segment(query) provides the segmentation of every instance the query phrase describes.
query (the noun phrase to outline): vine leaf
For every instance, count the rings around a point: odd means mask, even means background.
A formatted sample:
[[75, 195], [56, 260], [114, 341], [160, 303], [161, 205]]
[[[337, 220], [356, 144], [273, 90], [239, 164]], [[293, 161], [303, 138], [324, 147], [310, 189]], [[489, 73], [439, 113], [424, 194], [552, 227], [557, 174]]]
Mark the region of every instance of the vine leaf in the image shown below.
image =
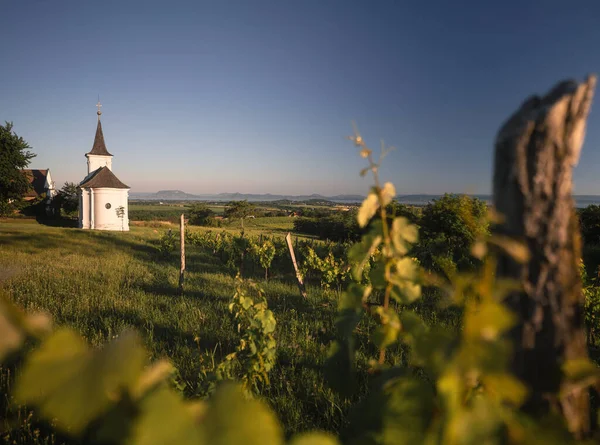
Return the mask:
[[381, 323], [374, 331], [372, 335], [372, 341], [379, 349], [383, 349], [397, 341], [401, 326], [400, 320], [395, 310], [390, 308], [384, 308], [380, 306], [373, 311], [379, 316]]
[[389, 444], [408, 445], [428, 443], [426, 439], [428, 430], [433, 420], [435, 407], [434, 402], [434, 391], [430, 384], [421, 379], [402, 374], [383, 379], [354, 410], [351, 414], [349, 425], [344, 435], [350, 439], [349, 444]]
[[0, 292], [0, 361], [9, 354], [17, 350], [21, 347], [27, 336], [41, 338], [51, 330], [52, 323], [50, 317], [41, 313], [36, 313], [30, 314], [26, 313], [12, 303], [2, 290]]
[[379, 206], [379, 199], [376, 193], [371, 192], [363, 202], [358, 212], [357, 219], [358, 223], [361, 228], [366, 226], [371, 219], [375, 214]]
[[600, 382], [600, 368], [587, 358], [580, 358], [566, 361], [562, 366], [562, 370], [565, 376], [566, 380], [569, 384], [576, 384], [584, 386], [595, 383]]
[[15, 397], [17, 402], [37, 406], [45, 417], [51, 419], [56, 418], [59, 425], [79, 435], [90, 422], [105, 412], [108, 408], [119, 400], [122, 391], [133, 387], [142, 373], [145, 360], [145, 351], [141, 348], [137, 335], [127, 332], [101, 350], [91, 351], [80, 336], [70, 329], [62, 329], [57, 331], [42, 343], [41, 347], [30, 354], [16, 384]]
[[354, 347], [354, 339], [351, 337], [332, 342], [329, 351], [325, 364], [325, 368], [324, 372], [326, 381], [330, 388], [342, 395], [347, 397], [353, 394], [356, 387], [355, 358]]
[[[24, 335], [22, 331], [9, 320], [5, 313], [4, 308], [0, 307], [0, 356], [0, 360], [10, 353], [18, 349], [24, 340]], [[0, 306], [3, 305], [4, 301], [0, 300]]]
[[185, 404], [177, 394], [163, 386], [149, 395], [142, 401], [140, 418], [135, 425], [132, 436], [131, 445], [156, 445], [168, 443], [174, 443], [182, 445], [202, 444], [202, 431], [195, 421], [195, 417], [200, 417], [206, 409], [206, 404]]
[[409, 222], [407, 218], [402, 217], [398, 217], [393, 220], [391, 232], [392, 241], [397, 252], [402, 255], [408, 253], [409, 245], [418, 242], [418, 231], [417, 227]]
[[396, 193], [395, 186], [390, 182], [386, 182], [383, 187], [381, 191], [381, 195], [382, 199], [381, 205], [385, 207], [389, 204], [396, 195]]
[[256, 399], [247, 399], [240, 386], [232, 383], [224, 383], [219, 387], [210, 401], [202, 422], [203, 439], [201, 443], [213, 445], [280, 445], [284, 444], [283, 433], [279, 423], [272, 410], [261, 401]]
[[381, 243], [383, 239], [381, 235], [379, 234], [380, 230], [376, 231], [372, 230], [367, 234], [363, 236], [362, 240], [351, 247], [348, 252], [348, 258], [350, 262], [354, 264], [352, 268], [352, 272], [353, 278], [357, 281], [361, 281], [363, 272], [366, 265], [369, 260]]
[[486, 388], [488, 394], [500, 402], [509, 402], [516, 406], [522, 405], [528, 393], [526, 386], [515, 377], [507, 373], [490, 373], [482, 376], [482, 382]]

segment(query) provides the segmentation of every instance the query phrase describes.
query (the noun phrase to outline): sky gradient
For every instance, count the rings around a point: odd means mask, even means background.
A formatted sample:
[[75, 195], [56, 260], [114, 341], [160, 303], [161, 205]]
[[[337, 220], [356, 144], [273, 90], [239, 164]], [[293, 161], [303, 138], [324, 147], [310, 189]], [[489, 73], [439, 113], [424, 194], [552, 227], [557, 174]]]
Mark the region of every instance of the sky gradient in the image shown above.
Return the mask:
[[[82, 180], [87, 170], [84, 154], [91, 149], [96, 125], [96, 102], [99, 93], [103, 106], [102, 121], [107, 148], [113, 155], [113, 172], [136, 193], [178, 188], [190, 193], [240, 192], [245, 193], [305, 194], [367, 193], [370, 181], [358, 176], [364, 162], [346, 137], [354, 119], [367, 143], [377, 148], [381, 139], [397, 148], [386, 158], [382, 178], [393, 181], [399, 194], [430, 193], [490, 193], [494, 137], [500, 125], [530, 94], [543, 93], [563, 78], [583, 79], [588, 73], [600, 73], [600, 1], [508, 1], [435, 2], [299, 0], [181, 1], [2, 1], [0, 19], [0, 39], [3, 43], [0, 73], [0, 122], [13, 121], [15, 131], [26, 139], [37, 154], [31, 168], [50, 168], [56, 184]], [[575, 194], [600, 194], [600, 106], [598, 97], [588, 121], [587, 137], [575, 176]]]

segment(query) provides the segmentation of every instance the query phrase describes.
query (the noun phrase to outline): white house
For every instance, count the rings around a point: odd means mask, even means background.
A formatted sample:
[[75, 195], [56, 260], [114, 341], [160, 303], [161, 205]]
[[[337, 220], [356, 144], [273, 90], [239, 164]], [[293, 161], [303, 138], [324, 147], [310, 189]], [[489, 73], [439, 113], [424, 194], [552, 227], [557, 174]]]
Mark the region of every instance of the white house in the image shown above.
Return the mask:
[[44, 198], [45, 206], [45, 210], [48, 215], [52, 214], [52, 205], [51, 207], [52, 200], [58, 193], [55, 187], [55, 183], [52, 179], [49, 169], [23, 169], [22, 172], [24, 174], [31, 185], [31, 187], [28, 192], [24, 195], [23, 199], [26, 201], [33, 201], [40, 198]]
[[52, 179], [49, 169], [25, 169], [21, 171], [27, 178], [31, 185], [31, 189], [24, 195], [24, 200], [28, 201], [36, 199], [44, 195], [49, 202], [57, 193], [54, 182]]
[[94, 143], [91, 151], [85, 155], [87, 159], [87, 175], [79, 185], [79, 227], [83, 229], [89, 229], [123, 231], [129, 231], [128, 206], [128, 194], [130, 188], [118, 179], [112, 171], [112, 155], [107, 151], [104, 139], [100, 117], [102, 113], [100, 109], [101, 105], [98, 102], [98, 123]]

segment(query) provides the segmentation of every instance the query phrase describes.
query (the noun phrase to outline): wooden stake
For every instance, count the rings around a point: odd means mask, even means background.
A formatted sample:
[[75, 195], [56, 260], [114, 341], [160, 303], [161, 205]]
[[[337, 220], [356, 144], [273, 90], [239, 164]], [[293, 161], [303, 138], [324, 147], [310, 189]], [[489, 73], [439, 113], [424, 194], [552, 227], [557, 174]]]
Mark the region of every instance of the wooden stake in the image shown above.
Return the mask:
[[291, 237], [291, 233], [288, 232], [285, 238], [288, 246], [291, 258], [295, 272], [297, 280], [300, 293], [303, 298], [307, 298], [307, 294], [305, 288], [300, 272], [298, 268], [292, 243]]
[[183, 294], [184, 290], [183, 289], [184, 280], [185, 264], [185, 225], [184, 214], [181, 214], [180, 219], [180, 243], [181, 261], [179, 281], [179, 294]]
[[522, 284], [522, 291], [512, 293], [506, 301], [518, 318], [517, 324], [511, 334], [514, 351], [511, 367], [514, 374], [529, 387], [530, 393], [524, 408], [527, 412], [543, 415], [560, 408], [570, 430], [578, 438], [585, 437], [590, 431], [590, 409], [588, 391], [576, 385], [570, 387], [563, 381], [561, 366], [566, 360], [582, 360], [588, 357], [583, 316], [583, 297], [579, 266], [581, 256], [580, 235], [572, 195], [572, 170], [577, 163], [584, 138], [586, 124], [596, 81], [594, 76], [581, 83], [570, 81], [558, 83], [546, 96], [529, 98], [500, 129], [495, 144], [495, 165], [493, 185], [494, 205], [502, 220], [493, 229], [495, 234], [522, 240], [528, 248], [531, 258], [521, 265], [504, 252], [498, 254], [498, 277], [514, 279]]

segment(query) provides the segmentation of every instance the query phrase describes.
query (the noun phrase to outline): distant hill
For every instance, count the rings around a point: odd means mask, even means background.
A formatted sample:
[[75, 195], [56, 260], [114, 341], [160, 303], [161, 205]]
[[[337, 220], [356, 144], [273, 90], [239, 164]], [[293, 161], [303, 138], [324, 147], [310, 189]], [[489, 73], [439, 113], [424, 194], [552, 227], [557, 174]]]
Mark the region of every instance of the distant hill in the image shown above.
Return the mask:
[[167, 200], [191, 200], [214, 201], [233, 201], [246, 200], [256, 202], [289, 201], [295, 202], [302, 201], [310, 201], [314, 203], [323, 202], [342, 202], [347, 203], [364, 201], [364, 196], [358, 195], [337, 195], [328, 197], [317, 194], [307, 195], [288, 195], [260, 194], [229, 193], [211, 194], [191, 194], [178, 190], [162, 190], [155, 193], [142, 193], [130, 192], [130, 199], [169, 201]]
[[[270, 202], [282, 204], [286, 202], [309, 202], [315, 205], [321, 204], [326, 205], [333, 203], [359, 203], [363, 201], [365, 197], [360, 195], [347, 194], [343, 194], [331, 196], [324, 196], [319, 194], [303, 195], [246, 194], [240, 193], [200, 194], [192, 194], [184, 192], [180, 190], [162, 190], [155, 193], [138, 193], [134, 192], [130, 193], [130, 198], [140, 200], [153, 200], [166, 201], [173, 200], [186, 201], [190, 200], [209, 201], [219, 201], [223, 202], [243, 200], [247, 200], [253, 202]], [[435, 199], [439, 199], [442, 195], [437, 194], [413, 194], [409, 195], [399, 195], [395, 198], [398, 202], [409, 205], [425, 205]], [[576, 207], [585, 207], [592, 204], [600, 205], [600, 196], [592, 195], [574, 195]], [[470, 195], [491, 204], [492, 195], [483, 195]]]

